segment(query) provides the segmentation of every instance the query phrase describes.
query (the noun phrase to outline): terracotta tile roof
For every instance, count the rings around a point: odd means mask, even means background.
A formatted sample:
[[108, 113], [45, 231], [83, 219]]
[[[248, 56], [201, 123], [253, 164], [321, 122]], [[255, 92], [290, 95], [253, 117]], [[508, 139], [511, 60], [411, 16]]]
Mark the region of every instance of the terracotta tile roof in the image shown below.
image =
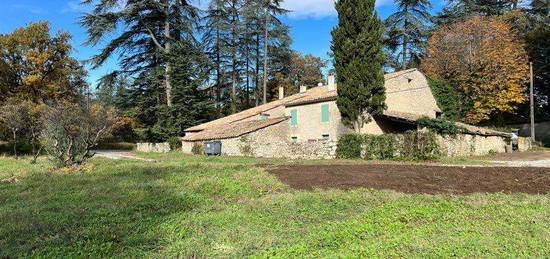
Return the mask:
[[279, 123], [288, 119], [288, 117], [280, 117], [264, 120], [254, 120], [239, 122], [230, 123], [216, 126], [191, 135], [185, 137], [181, 139], [184, 141], [197, 141], [214, 140], [232, 138], [239, 137], [248, 133]]
[[[480, 127], [458, 122], [454, 123], [459, 127], [465, 129], [465, 133], [477, 135], [488, 136], [496, 136], [511, 137], [511, 134], [482, 127]], [[399, 119], [404, 120], [411, 123], [416, 123], [416, 121], [424, 115], [392, 111], [385, 111], [382, 116], [385, 116]]]
[[234, 114], [215, 120], [192, 127], [185, 130], [186, 132], [190, 132], [199, 131], [216, 126], [240, 121], [262, 113], [273, 109], [279, 106], [284, 105], [297, 99], [305, 97], [305, 94], [296, 94], [291, 96], [286, 97], [280, 100], [273, 101], [263, 105], [248, 109], [238, 113]]
[[336, 98], [337, 96], [337, 91], [335, 90], [331, 91], [327, 91], [327, 87], [318, 87], [310, 89], [313, 90], [318, 90], [313, 93], [308, 93], [308, 95], [303, 98], [301, 98], [287, 104], [285, 105], [289, 106], [293, 106], [303, 104], [319, 102], [319, 101], [332, 100]]

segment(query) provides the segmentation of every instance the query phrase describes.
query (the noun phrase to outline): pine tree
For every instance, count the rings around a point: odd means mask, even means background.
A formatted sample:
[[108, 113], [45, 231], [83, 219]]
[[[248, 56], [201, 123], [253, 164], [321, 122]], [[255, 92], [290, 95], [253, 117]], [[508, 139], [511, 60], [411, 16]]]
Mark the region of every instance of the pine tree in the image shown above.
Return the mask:
[[[170, 106], [172, 102], [172, 84], [170, 79], [171, 65], [167, 57], [172, 54], [171, 48], [176, 40], [192, 40], [198, 20], [198, 9], [187, 0], [155, 0], [151, 1], [131, 0], [124, 1], [90, 0], [83, 0], [82, 3], [88, 5], [94, 4], [93, 13], [86, 14], [80, 19], [80, 24], [87, 29], [88, 39], [86, 44], [90, 46], [96, 46], [114, 34], [118, 34], [106, 46], [101, 49], [100, 53], [92, 57], [89, 61], [94, 69], [102, 66], [109, 57], [118, 56], [121, 69], [108, 76], [115, 76], [120, 73], [133, 74], [140, 73], [143, 69], [159, 65], [164, 67], [164, 84], [166, 104]], [[155, 62], [149, 59], [150, 55], [156, 55]]]
[[438, 25], [444, 25], [466, 20], [468, 18], [475, 15], [484, 16], [501, 15], [509, 11], [518, 7], [519, 0], [449, 0], [442, 11], [434, 20]]
[[338, 92], [337, 105], [342, 115], [342, 119], [345, 124], [353, 127], [356, 132], [360, 133], [363, 124], [369, 121], [373, 114], [382, 113], [385, 107], [384, 73], [382, 67], [385, 61], [382, 47], [383, 25], [375, 10], [375, 0], [340, 0], [335, 3], [338, 14], [338, 23], [332, 32], [332, 49], [338, 84]]
[[417, 66], [425, 48], [424, 44], [427, 40], [430, 20], [431, 16], [428, 10], [431, 6], [429, 0], [395, 0], [398, 10], [392, 14], [385, 20], [386, 34], [385, 44], [387, 48], [392, 55], [392, 60], [391, 65], [395, 68], [399, 68], [404, 69]]

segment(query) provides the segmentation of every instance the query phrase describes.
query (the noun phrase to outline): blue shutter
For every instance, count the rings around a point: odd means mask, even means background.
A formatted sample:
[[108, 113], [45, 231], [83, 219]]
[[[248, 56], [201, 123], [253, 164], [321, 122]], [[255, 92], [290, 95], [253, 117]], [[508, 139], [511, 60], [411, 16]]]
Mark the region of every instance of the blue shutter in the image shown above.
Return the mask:
[[292, 109], [290, 113], [291, 115], [291, 124], [292, 126], [296, 126], [297, 124], [297, 109]]
[[321, 122], [329, 122], [329, 104], [324, 104], [322, 105], [321, 106]]

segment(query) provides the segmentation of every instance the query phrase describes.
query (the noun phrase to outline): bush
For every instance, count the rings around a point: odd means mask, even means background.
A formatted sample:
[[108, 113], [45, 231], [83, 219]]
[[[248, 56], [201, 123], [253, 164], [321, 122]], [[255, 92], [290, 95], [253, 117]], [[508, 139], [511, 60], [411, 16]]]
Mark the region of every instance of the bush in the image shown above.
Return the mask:
[[204, 148], [202, 144], [202, 143], [195, 142], [192, 148], [191, 152], [196, 155], [200, 155], [204, 154]]
[[339, 140], [337, 146], [337, 158], [352, 159], [361, 158], [362, 153], [364, 153], [363, 158], [369, 160], [428, 160], [436, 158], [440, 155], [439, 147], [435, 134], [431, 132], [426, 132], [410, 131], [403, 134], [367, 135], [363, 136], [354, 134], [343, 135]]
[[407, 131], [403, 136], [402, 148], [400, 153], [402, 159], [411, 160], [429, 160], [437, 158], [440, 154], [439, 146], [436, 138], [436, 134], [429, 132]]
[[44, 128], [41, 134], [41, 140], [47, 153], [52, 156], [53, 160], [58, 167], [68, 167], [81, 164], [93, 156], [91, 149], [95, 148], [98, 143], [103, 137], [108, 136], [111, 131], [118, 121], [114, 110], [105, 108], [99, 105], [93, 105], [90, 107], [84, 107], [74, 104], [60, 104], [55, 106], [47, 108], [43, 116]]
[[355, 134], [347, 134], [340, 137], [338, 141], [337, 146], [336, 154], [337, 158], [346, 159], [356, 159], [361, 158], [362, 145], [364, 140], [362, 135]]
[[399, 143], [396, 135], [392, 134], [387, 134], [383, 135], [366, 135], [364, 138], [365, 148], [365, 159], [373, 159], [388, 160], [395, 159], [398, 155]]
[[[15, 149], [16, 147], [17, 154], [22, 155], [30, 155], [34, 154], [32, 145], [29, 144], [27, 140], [23, 139], [18, 139], [16, 145]], [[10, 142], [1, 142], [0, 145], [0, 154], [3, 154], [14, 155], [14, 145], [13, 141], [8, 141]]]
[[171, 137], [166, 141], [169, 143], [170, 147], [171, 150], [174, 151], [181, 150], [182, 146], [182, 144], [181, 140], [177, 137]]

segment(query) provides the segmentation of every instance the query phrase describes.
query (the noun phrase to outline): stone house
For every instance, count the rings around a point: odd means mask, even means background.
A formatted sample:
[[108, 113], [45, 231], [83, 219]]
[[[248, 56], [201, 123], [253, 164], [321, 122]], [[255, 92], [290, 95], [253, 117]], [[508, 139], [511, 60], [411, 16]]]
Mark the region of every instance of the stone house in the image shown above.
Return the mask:
[[[285, 97], [283, 89], [279, 89], [279, 99], [275, 101], [206, 123], [186, 129], [186, 133], [182, 140], [183, 151], [190, 154], [194, 145], [201, 145], [204, 141], [218, 140], [222, 142], [222, 155], [246, 155], [262, 157], [321, 158], [333, 158], [335, 154], [336, 142], [340, 135], [355, 132], [342, 123], [340, 113], [336, 104], [337, 92], [337, 87], [334, 76], [329, 76], [327, 85], [315, 87], [310, 89], [304, 86], [300, 87], [300, 93]], [[410, 69], [385, 75], [386, 98], [387, 110], [381, 115], [374, 116], [372, 120], [364, 125], [361, 130], [361, 134], [374, 134], [399, 133], [417, 129], [416, 120], [423, 116], [437, 118], [442, 112], [438, 106], [424, 75], [416, 69]], [[467, 125], [473, 135], [497, 137], [502, 140], [498, 145], [503, 146], [496, 151], [501, 151], [505, 149], [507, 134]]]

